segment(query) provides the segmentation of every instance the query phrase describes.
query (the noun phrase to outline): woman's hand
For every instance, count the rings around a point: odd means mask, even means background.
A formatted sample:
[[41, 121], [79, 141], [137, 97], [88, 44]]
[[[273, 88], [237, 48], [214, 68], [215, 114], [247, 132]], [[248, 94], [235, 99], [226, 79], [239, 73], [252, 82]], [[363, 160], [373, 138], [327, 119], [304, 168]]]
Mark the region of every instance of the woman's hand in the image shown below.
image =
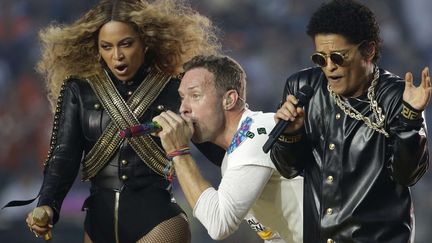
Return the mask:
[[[53, 227], [52, 223], [53, 215], [53, 211], [51, 207], [47, 206], [44, 205], [36, 208], [29, 212], [26, 219], [26, 222], [30, 230], [30, 231], [34, 233], [36, 237], [42, 236], [49, 233], [49, 232]], [[47, 221], [46, 219], [47, 224], [41, 226], [41, 222], [38, 222], [38, 219], [44, 218], [41, 216], [44, 216], [42, 211], [42, 214], [37, 213], [36, 215], [37, 210], [41, 210], [41, 209], [45, 211], [48, 217]]]

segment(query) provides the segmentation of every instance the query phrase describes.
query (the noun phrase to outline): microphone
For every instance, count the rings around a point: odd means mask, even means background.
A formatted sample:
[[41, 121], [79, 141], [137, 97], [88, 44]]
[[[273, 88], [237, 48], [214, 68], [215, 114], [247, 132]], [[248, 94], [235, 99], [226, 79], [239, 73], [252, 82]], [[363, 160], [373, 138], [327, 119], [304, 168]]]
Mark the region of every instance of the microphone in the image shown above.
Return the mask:
[[139, 124], [125, 129], [120, 131], [119, 135], [123, 138], [130, 138], [132, 137], [145, 135], [160, 131], [162, 130], [162, 127], [156, 122], [146, 122], [148, 123]]
[[[36, 207], [32, 212], [32, 217], [35, 224], [40, 227], [44, 227], [48, 225], [50, 219], [46, 210], [40, 207]], [[43, 235], [45, 241], [50, 241], [52, 237], [51, 231], [48, 231], [47, 233]]]
[[[276, 140], [282, 133], [290, 122], [285, 120], [280, 120], [275, 126], [269, 134], [269, 137], [265, 144], [264, 144], [262, 148], [265, 153], [269, 153], [268, 152], [274, 144]], [[305, 85], [299, 89], [295, 96], [298, 101], [298, 105], [297, 103], [296, 107], [301, 107], [305, 105], [311, 98], [313, 94], [313, 90], [311, 86], [307, 85]]]

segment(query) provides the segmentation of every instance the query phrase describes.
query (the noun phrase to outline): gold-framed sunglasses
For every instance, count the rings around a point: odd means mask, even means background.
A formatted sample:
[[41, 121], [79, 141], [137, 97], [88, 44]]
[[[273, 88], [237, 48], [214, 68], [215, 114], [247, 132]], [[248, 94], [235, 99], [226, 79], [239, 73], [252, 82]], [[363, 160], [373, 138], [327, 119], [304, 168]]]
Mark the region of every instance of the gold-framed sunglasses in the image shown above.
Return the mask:
[[366, 42], [365, 40], [361, 41], [361, 42], [350, 49], [343, 51], [338, 51], [332, 52], [329, 54], [325, 54], [318, 52], [316, 52], [311, 55], [311, 59], [313, 63], [321, 67], [326, 67], [327, 65], [327, 58], [330, 57], [330, 60], [335, 64], [339, 66], [342, 66], [347, 58], [350, 51], [357, 48]]

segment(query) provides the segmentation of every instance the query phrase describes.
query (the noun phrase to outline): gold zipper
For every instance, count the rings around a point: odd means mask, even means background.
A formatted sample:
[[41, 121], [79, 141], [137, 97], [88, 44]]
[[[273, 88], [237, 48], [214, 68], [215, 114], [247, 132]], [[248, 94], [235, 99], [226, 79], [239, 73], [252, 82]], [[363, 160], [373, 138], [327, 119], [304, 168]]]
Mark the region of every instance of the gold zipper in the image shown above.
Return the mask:
[[120, 193], [121, 192], [117, 191], [115, 193], [115, 200], [114, 215], [114, 219], [115, 235], [116, 243], [120, 243], [119, 238], [118, 221], [118, 217], [119, 203], [119, 199]]

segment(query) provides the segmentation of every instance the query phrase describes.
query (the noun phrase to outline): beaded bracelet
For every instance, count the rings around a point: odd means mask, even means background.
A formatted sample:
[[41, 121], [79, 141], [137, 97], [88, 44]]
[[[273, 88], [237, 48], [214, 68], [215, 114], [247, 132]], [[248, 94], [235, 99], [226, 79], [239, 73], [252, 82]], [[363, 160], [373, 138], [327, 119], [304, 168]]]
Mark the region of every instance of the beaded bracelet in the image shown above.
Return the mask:
[[164, 175], [165, 175], [165, 179], [171, 183], [173, 181], [174, 177], [174, 171], [173, 164], [172, 160], [169, 160], [163, 171]]
[[185, 146], [173, 151], [169, 153], [167, 153], [166, 157], [170, 160], [172, 160], [174, 157], [182, 155], [187, 155], [191, 153], [190, 150], [191, 149], [187, 146]]

